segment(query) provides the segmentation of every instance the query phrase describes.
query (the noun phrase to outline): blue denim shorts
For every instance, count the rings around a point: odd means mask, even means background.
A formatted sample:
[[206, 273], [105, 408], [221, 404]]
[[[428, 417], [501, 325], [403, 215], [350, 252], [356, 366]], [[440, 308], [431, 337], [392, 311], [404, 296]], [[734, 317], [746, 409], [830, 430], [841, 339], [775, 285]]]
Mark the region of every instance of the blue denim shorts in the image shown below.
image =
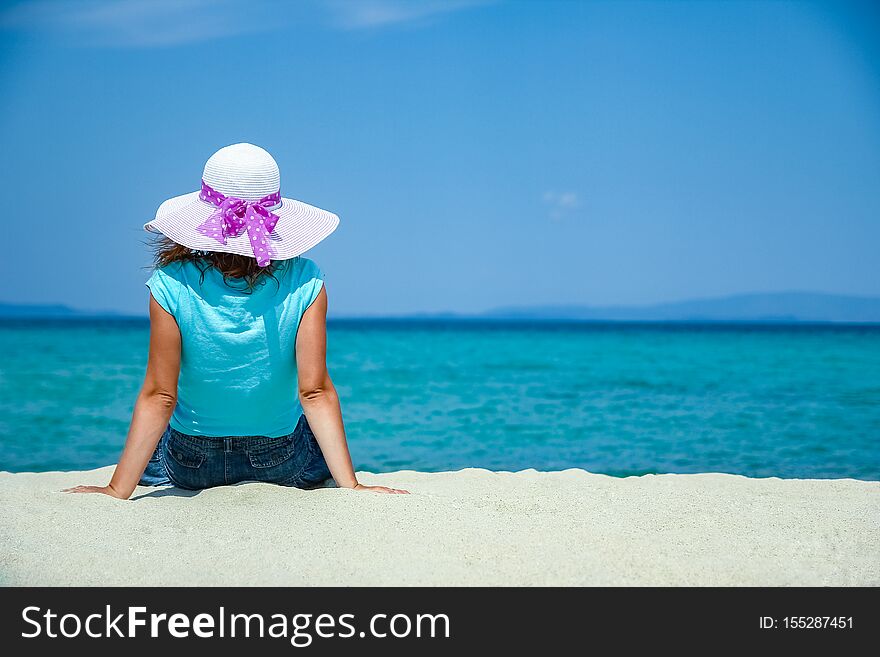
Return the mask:
[[331, 477], [326, 461], [304, 415], [302, 415], [293, 433], [281, 437], [247, 436], [211, 437], [187, 435], [179, 432], [169, 426], [163, 434], [139, 484], [143, 486], [173, 485], [185, 489], [196, 490], [248, 481], [260, 481], [306, 489], [318, 487]]

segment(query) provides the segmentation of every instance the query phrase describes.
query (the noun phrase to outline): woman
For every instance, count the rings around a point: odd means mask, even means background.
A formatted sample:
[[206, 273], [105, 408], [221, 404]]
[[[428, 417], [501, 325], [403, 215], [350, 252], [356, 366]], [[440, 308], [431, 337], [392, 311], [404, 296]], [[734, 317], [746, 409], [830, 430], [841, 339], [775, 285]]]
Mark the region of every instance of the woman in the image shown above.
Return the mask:
[[334, 231], [339, 221], [335, 214], [281, 196], [278, 166], [267, 151], [247, 143], [219, 149], [205, 164], [201, 191], [166, 200], [146, 229], [163, 235], [156, 249], [156, 270], [149, 280], [151, 334], [145, 382], [137, 399], [124, 451], [108, 486], [77, 486], [67, 492], [96, 492], [127, 500], [137, 485], [171, 485], [194, 490], [246, 481], [261, 481], [302, 488], [319, 487], [332, 476], [338, 487], [386, 493], [407, 492], [380, 486], [364, 486], [357, 481], [347, 446], [338, 397], [325, 365], [327, 297], [321, 273], [312, 261], [298, 256]]

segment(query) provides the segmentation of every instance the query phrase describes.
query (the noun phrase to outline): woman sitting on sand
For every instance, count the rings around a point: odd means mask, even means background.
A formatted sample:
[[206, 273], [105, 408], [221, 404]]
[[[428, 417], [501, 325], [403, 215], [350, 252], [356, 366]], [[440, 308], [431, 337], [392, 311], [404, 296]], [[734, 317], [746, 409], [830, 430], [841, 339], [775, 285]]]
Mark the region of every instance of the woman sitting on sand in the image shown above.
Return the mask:
[[407, 492], [380, 486], [364, 486], [357, 481], [348, 449], [338, 397], [326, 367], [326, 296], [321, 273], [312, 261], [298, 256], [328, 236], [338, 225], [338, 216], [295, 200], [281, 198], [279, 169], [269, 152], [246, 143], [220, 149], [205, 164], [201, 190], [165, 201], [145, 228], [163, 235], [157, 246], [155, 271], [149, 280], [151, 333], [145, 382], [137, 399], [125, 447], [109, 486], [77, 486], [68, 492], [98, 492], [127, 500], [138, 484], [151, 486], [169, 484], [188, 489], [199, 489], [248, 481], [260, 481], [301, 488], [319, 487], [332, 476], [339, 487], [388, 493]]

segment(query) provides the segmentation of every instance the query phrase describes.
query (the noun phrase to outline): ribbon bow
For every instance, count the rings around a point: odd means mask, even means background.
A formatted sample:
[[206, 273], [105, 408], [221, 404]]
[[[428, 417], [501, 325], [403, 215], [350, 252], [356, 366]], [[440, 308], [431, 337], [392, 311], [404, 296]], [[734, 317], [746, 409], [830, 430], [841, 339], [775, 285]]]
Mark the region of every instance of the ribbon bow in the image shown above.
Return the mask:
[[219, 207], [206, 221], [197, 227], [198, 232], [214, 239], [225, 246], [228, 237], [238, 237], [246, 230], [258, 265], [264, 267], [270, 264], [272, 252], [269, 242], [269, 236], [280, 217], [267, 208], [280, 203], [280, 191], [267, 195], [256, 201], [250, 201], [235, 197], [228, 197], [214, 190], [203, 180], [199, 199]]

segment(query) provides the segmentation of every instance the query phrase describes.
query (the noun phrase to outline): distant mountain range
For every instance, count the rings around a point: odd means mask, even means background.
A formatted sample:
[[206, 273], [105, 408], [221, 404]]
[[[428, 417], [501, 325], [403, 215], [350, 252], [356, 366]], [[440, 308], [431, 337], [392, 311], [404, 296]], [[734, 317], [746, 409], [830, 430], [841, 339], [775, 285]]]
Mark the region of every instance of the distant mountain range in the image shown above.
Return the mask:
[[76, 309], [60, 304], [18, 304], [0, 303], [0, 318], [20, 318], [24, 319], [39, 318], [83, 318], [106, 317], [126, 317], [112, 311], [89, 311]]
[[[606, 306], [558, 305], [515, 307], [503, 307], [475, 314], [440, 313], [397, 316], [393, 319], [500, 320], [538, 321], [543, 320], [594, 321], [699, 321], [722, 322], [728, 321], [777, 322], [839, 322], [880, 323], [880, 298], [801, 292], [749, 294], [639, 306]], [[59, 304], [43, 305], [8, 304], [0, 303], [0, 318], [85, 318], [96, 317], [125, 319], [131, 317], [113, 312], [83, 311]]]
[[498, 308], [483, 314], [485, 318], [514, 319], [599, 320], [622, 321], [752, 321], [775, 322], [880, 322], [880, 298], [801, 292], [749, 294], [639, 306], [610, 306], [598, 307], [575, 305], [566, 305]]

